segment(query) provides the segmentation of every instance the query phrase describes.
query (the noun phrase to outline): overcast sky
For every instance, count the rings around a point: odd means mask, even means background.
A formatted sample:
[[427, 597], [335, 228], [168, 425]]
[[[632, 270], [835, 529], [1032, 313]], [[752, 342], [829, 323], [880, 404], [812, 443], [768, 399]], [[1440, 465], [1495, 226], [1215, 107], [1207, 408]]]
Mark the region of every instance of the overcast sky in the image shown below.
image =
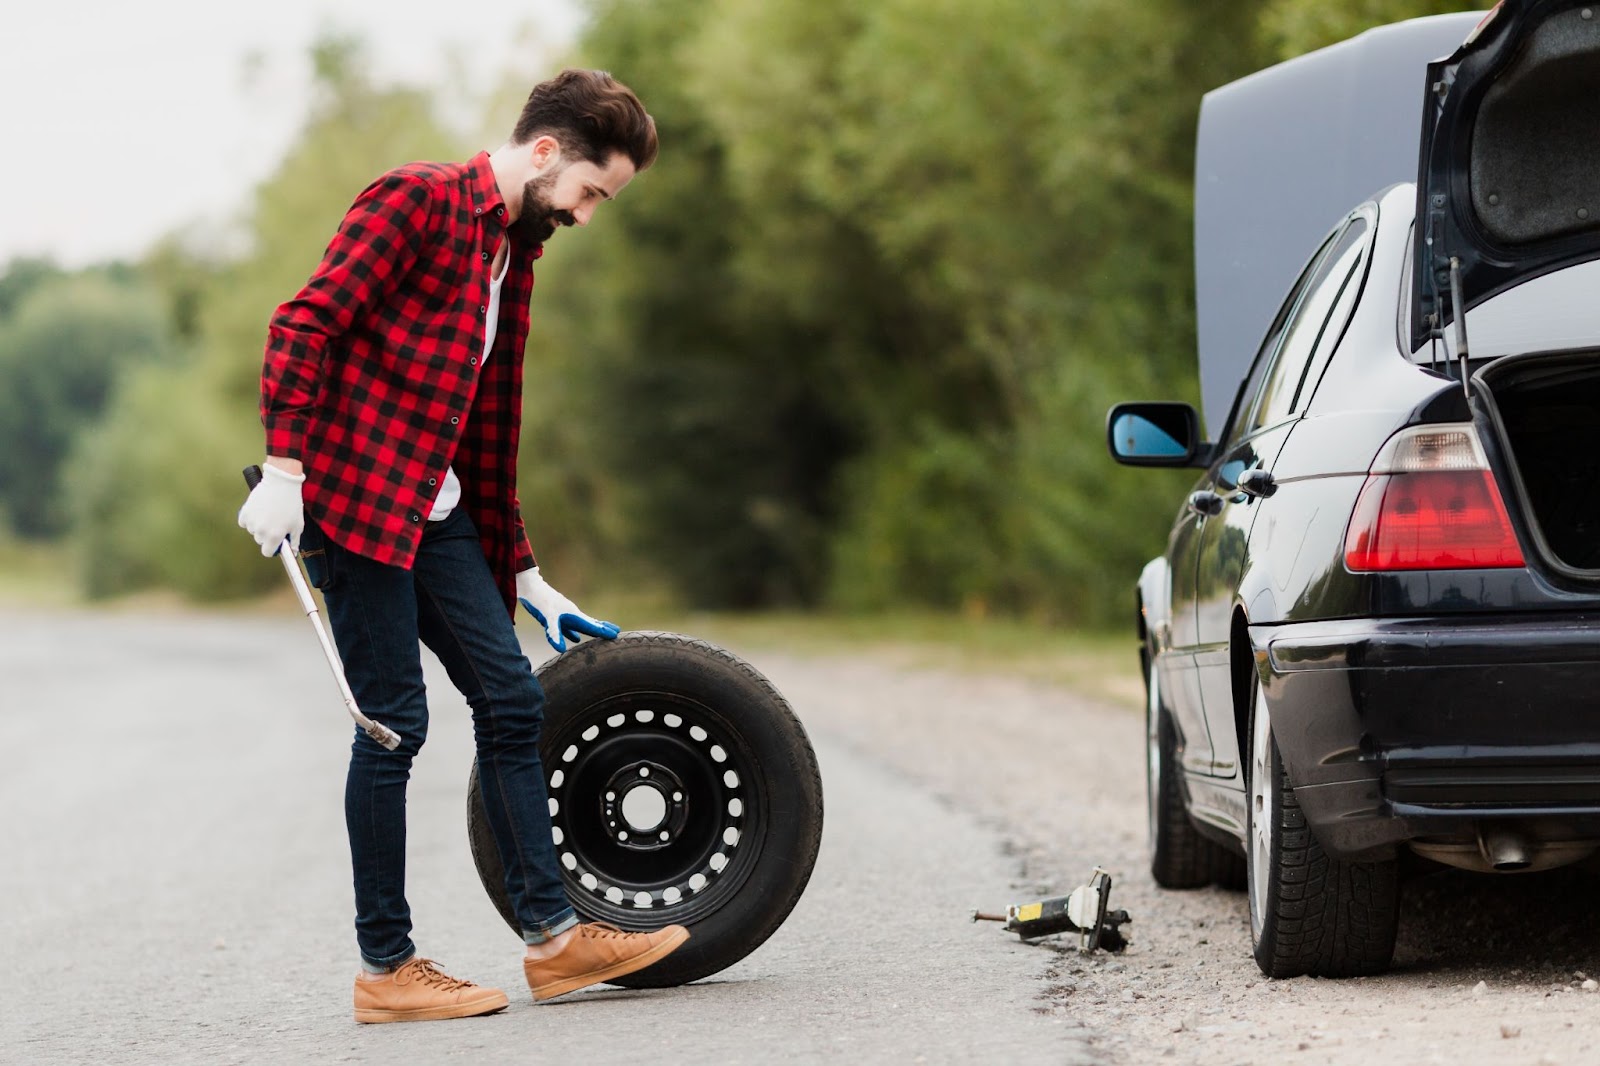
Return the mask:
[[[15, 255], [48, 255], [66, 267], [138, 254], [157, 238], [189, 218], [225, 219], [239, 208], [248, 189], [268, 173], [285, 150], [305, 113], [310, 79], [307, 48], [323, 28], [356, 33], [366, 41], [373, 69], [380, 80], [433, 84], [445, 82], [448, 50], [482, 58], [475, 76], [485, 88], [499, 72], [527, 63], [530, 83], [548, 75], [555, 56], [574, 40], [583, 20], [579, 0], [278, 0], [266, 5], [217, 0], [22, 0], [8, 6], [0, 34], [0, 269]], [[532, 27], [539, 47], [514, 42], [521, 27]], [[254, 79], [245, 79], [246, 58], [259, 53]]]

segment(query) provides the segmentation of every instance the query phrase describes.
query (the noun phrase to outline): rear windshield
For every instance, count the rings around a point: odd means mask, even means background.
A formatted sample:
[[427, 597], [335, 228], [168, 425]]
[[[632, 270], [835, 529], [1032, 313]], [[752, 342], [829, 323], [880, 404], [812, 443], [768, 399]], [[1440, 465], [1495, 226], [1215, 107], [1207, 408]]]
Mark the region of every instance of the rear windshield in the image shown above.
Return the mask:
[[[1595, 347], [1600, 345], [1600, 261], [1574, 266], [1534, 279], [1498, 295], [1467, 313], [1467, 336], [1473, 360], [1530, 352]], [[1452, 359], [1456, 351], [1453, 326], [1437, 354], [1425, 343], [1412, 357], [1419, 363], [1447, 352]]]

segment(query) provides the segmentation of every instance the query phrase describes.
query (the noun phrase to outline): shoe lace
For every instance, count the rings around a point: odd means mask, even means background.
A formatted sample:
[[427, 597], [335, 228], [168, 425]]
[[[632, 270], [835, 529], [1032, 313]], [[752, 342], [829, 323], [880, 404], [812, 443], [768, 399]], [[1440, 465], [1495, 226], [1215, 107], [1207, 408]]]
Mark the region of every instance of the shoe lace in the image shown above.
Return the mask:
[[419, 959], [410, 977], [411, 981], [421, 982], [447, 992], [451, 992], [466, 988], [473, 987], [472, 982], [451, 977], [440, 970], [432, 960]]
[[598, 921], [583, 924], [578, 927], [586, 937], [603, 938], [634, 935], [611, 923]]

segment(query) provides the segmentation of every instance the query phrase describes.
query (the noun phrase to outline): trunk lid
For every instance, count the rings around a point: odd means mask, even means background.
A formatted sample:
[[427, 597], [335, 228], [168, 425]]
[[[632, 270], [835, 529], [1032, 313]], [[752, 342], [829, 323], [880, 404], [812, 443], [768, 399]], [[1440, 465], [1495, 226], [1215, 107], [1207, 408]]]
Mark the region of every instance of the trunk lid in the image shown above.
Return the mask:
[[1428, 64], [1417, 191], [1419, 236], [1412, 279], [1411, 341], [1414, 350], [1453, 323], [1452, 266], [1456, 269], [1462, 307], [1468, 310], [1495, 295], [1534, 277], [1600, 256], [1600, 62], [1600, 12], [1591, 0], [1503, 0], [1450, 57]]

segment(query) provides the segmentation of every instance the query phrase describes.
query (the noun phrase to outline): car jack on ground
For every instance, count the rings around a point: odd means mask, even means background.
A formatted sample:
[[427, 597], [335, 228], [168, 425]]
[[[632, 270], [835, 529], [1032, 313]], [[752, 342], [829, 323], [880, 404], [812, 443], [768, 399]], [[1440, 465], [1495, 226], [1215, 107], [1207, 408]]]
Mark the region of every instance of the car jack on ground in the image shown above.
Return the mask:
[[1015, 932], [1025, 941], [1063, 932], [1079, 932], [1079, 953], [1088, 954], [1100, 948], [1117, 953], [1126, 948], [1128, 940], [1119, 927], [1131, 920], [1126, 910], [1108, 910], [1111, 881], [1110, 874], [1096, 866], [1088, 883], [1080, 886], [1067, 895], [1008, 906], [1005, 915], [988, 914], [974, 909], [970, 919], [1003, 922], [1007, 931]]

